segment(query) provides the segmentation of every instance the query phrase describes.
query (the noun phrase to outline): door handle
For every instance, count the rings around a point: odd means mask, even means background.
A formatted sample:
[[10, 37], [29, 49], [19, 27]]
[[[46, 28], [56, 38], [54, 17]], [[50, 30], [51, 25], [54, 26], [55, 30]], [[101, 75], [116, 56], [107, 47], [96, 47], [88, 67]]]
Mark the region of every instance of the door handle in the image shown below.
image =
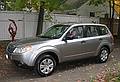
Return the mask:
[[81, 41], [82, 44], [86, 43], [86, 41]]

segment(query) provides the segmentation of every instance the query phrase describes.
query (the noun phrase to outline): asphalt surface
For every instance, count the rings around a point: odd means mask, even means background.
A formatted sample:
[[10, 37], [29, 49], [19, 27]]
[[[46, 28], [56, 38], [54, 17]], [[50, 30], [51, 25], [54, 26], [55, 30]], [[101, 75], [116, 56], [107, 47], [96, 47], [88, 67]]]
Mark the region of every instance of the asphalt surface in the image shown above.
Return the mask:
[[[95, 77], [100, 73], [106, 72], [110, 72], [111, 70], [118, 71], [120, 70], [120, 40], [115, 40], [115, 47], [114, 51], [110, 54], [109, 60], [105, 63], [99, 64], [95, 62], [94, 58], [85, 59], [81, 60], [73, 61], [59, 64], [56, 69], [54, 73], [51, 75], [47, 77], [41, 77], [35, 74], [33, 70], [24, 69], [18, 68], [13, 64], [9, 61], [7, 59], [7, 64], [0, 65], [0, 70], [3, 71], [1, 70], [5, 71], [5, 75], [3, 72], [3, 74], [0, 78], [0, 82], [90, 82], [90, 79]], [[1, 60], [0, 62], [2, 62]], [[0, 73], [2, 73], [1, 71]]]

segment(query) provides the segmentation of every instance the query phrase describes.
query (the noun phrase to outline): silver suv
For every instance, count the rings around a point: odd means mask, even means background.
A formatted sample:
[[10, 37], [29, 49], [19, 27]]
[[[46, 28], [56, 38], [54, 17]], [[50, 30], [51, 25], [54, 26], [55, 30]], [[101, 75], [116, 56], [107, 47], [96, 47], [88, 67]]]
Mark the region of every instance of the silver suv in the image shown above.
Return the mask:
[[94, 57], [101, 63], [106, 62], [110, 53], [113, 49], [114, 41], [113, 42], [113, 37], [106, 25], [100, 24], [58, 24], [51, 27], [44, 33], [34, 38], [28, 38], [14, 41], [9, 43], [6, 50], [6, 58], [11, 60], [18, 64], [18, 62], [23, 65], [32, 66], [36, 70], [39, 75], [44, 76], [50, 75], [54, 70], [57, 64], [63, 62], [70, 60], [81, 59], [81, 58]]

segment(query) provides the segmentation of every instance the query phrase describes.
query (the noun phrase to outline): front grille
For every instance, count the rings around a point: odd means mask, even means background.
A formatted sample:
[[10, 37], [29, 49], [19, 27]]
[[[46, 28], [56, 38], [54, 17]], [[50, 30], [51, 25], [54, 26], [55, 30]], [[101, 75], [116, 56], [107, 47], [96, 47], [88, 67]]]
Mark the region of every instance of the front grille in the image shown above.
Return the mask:
[[9, 53], [13, 53], [13, 51], [14, 51], [16, 47], [14, 45], [10, 44], [9, 44], [7, 49]]

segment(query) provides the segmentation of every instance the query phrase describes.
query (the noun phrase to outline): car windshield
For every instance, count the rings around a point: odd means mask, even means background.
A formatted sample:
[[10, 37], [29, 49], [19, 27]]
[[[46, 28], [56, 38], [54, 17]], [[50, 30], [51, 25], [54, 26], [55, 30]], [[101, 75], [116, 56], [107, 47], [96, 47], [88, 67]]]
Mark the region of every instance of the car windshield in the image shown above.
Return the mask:
[[68, 28], [70, 25], [55, 25], [51, 27], [44, 33], [42, 34], [41, 35], [42, 38], [46, 38], [57, 39], [61, 37]]

